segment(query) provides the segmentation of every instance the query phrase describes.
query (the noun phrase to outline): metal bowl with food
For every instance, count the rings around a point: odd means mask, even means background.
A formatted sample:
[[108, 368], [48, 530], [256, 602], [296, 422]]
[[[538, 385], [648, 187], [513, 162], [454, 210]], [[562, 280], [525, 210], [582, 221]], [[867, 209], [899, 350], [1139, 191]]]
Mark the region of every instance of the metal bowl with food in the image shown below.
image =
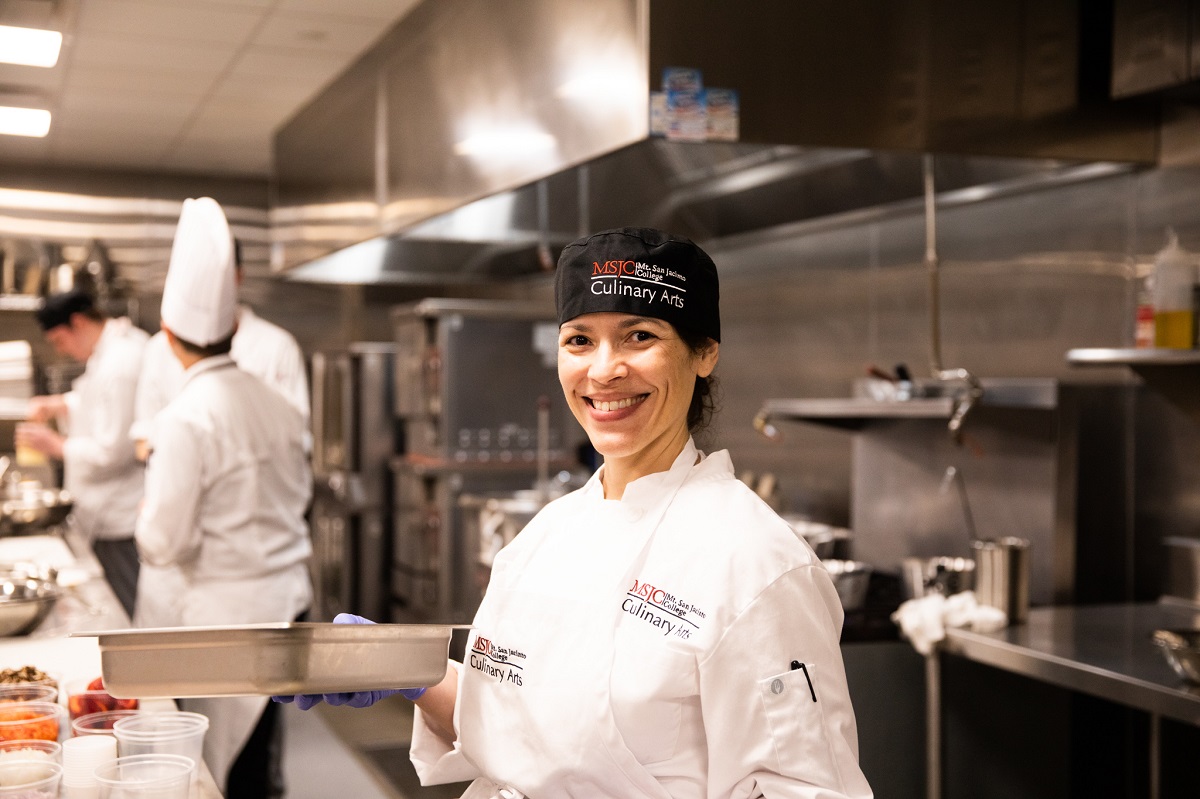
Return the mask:
[[0, 503], [0, 535], [26, 535], [39, 533], [64, 522], [73, 508], [74, 502], [69, 492], [61, 489], [41, 489], [16, 498], [7, 499]]
[[873, 569], [869, 564], [858, 561], [829, 559], [821, 562], [833, 579], [834, 585], [844, 610], [848, 612], [861, 609], [865, 603], [868, 587]]
[[59, 588], [54, 581], [31, 575], [21, 570], [0, 572], [0, 636], [15, 636], [28, 634], [43, 622], [55, 605], [59, 596]]
[[1194, 684], [1200, 684], [1200, 630], [1186, 629], [1169, 630], [1161, 629], [1153, 632], [1151, 636], [1152, 643], [1157, 646], [1172, 669], [1183, 679]]

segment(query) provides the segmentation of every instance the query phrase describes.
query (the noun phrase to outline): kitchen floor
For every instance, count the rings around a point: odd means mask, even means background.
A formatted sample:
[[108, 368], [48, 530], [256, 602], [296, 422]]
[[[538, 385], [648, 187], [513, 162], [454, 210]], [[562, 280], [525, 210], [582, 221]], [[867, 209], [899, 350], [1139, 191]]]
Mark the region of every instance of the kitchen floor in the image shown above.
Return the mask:
[[454, 799], [466, 788], [465, 784], [422, 788], [408, 759], [408, 750], [412, 721], [412, 704], [397, 695], [366, 709], [320, 706], [306, 712], [289, 705], [283, 706], [285, 725], [285, 774], [288, 799], [326, 799], [337, 795], [357, 799]]

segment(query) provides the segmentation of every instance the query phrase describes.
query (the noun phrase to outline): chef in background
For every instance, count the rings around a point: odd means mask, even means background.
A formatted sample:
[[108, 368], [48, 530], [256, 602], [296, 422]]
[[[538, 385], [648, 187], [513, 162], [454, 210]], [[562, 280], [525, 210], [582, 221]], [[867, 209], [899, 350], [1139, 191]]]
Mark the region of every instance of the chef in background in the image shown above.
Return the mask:
[[[64, 464], [64, 486], [74, 498], [74, 516], [77, 527], [90, 543], [117, 598], [132, 617], [138, 576], [138, 557], [132, 534], [143, 489], [143, 468], [128, 437], [142, 357], [149, 336], [124, 317], [108, 319], [85, 291], [76, 289], [48, 297], [35, 316], [45, 336], [56, 352], [85, 364], [84, 371], [67, 394], [35, 397], [30, 400], [29, 421], [17, 426], [16, 445], [36, 450]], [[46, 423], [54, 419], [57, 431]]]
[[[308, 385], [303, 355], [294, 337], [286, 330], [260, 317], [243, 303], [237, 306], [237, 323], [230, 354], [239, 368], [259, 377], [266, 385], [277, 390], [304, 418], [307, 445], [310, 410]], [[135, 404], [135, 419], [129, 432], [140, 460], [145, 461], [149, 453], [149, 437], [155, 416], [180, 392], [184, 382], [184, 368], [173, 353], [165, 333], [161, 330], [150, 337], [143, 359]], [[162, 567], [143, 564], [139, 579], [144, 583], [148, 600], [137, 605], [134, 615], [134, 625], [143, 628], [179, 625], [176, 603], [182, 594], [182, 577], [174, 566]], [[234, 240], [235, 285], [241, 286], [244, 274], [239, 243]]]
[[[247, 305], [239, 304], [237, 308], [237, 329], [232, 342], [231, 356], [241, 369], [257, 376], [269, 386], [280, 392], [303, 416], [307, 425], [310, 414], [309, 390], [303, 354], [296, 340], [287, 330], [260, 317]], [[164, 333], [160, 330], [151, 337], [144, 354], [135, 404], [135, 420], [130, 433], [135, 442], [141, 459], [145, 460], [150, 427], [154, 417], [178, 394], [183, 382], [183, 368], [174, 356]], [[236, 284], [240, 287], [244, 278], [240, 244], [235, 239], [234, 248]]]
[[[142, 561], [154, 567], [178, 567], [184, 582], [174, 611], [182, 626], [227, 625], [294, 621], [306, 611], [312, 598], [307, 561], [312, 552], [304, 513], [311, 494], [311, 477], [304, 444], [306, 425], [303, 415], [277, 391], [236, 365], [230, 354], [237, 318], [233, 242], [223, 211], [213, 199], [205, 198], [185, 201], [173, 245], [161, 308], [161, 324], [172, 352], [185, 371], [182, 390], [155, 418], [149, 436], [151, 453], [146, 468], [145, 498], [135, 533]], [[183, 706], [210, 718], [203, 754], [226, 799], [269, 797], [275, 771], [271, 754], [278, 727], [277, 709], [264, 696], [183, 700]], [[159, 600], [144, 589], [138, 595], [139, 604]]]

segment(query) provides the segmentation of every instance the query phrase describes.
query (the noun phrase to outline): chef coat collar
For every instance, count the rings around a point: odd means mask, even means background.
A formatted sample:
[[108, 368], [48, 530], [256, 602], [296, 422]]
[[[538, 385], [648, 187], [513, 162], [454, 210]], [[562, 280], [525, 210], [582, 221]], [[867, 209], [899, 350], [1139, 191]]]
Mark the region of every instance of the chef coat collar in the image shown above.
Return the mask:
[[122, 336], [131, 326], [129, 319], [125, 317], [106, 319], [102, 326], [101, 332], [94, 346], [91, 357], [97, 357]]
[[[622, 499], [612, 500], [628, 511], [647, 511], [665, 498], [660, 488], [680, 472], [689, 470], [695, 465], [700, 454], [693, 440], [690, 436], [682, 450], [668, 470], [647, 475], [630, 482], [626, 487]], [[591, 477], [584, 489], [598, 499], [603, 499], [603, 485], [601, 480], [605, 466], [603, 466]]]
[[237, 367], [230, 354], [221, 354], [202, 359], [185, 370], [184, 379], [185, 384], [194, 379], [197, 375], [230, 366]]

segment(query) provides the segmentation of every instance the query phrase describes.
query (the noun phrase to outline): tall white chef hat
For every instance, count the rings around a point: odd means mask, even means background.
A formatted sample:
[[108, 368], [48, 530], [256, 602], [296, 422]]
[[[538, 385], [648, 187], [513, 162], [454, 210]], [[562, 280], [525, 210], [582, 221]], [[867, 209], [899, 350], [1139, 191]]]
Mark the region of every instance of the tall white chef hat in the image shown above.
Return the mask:
[[226, 218], [219, 204], [210, 197], [184, 200], [173, 244], [161, 305], [161, 321], [179, 338], [201, 347], [215, 343], [229, 337], [234, 330], [236, 318], [236, 295], [234, 243]]

